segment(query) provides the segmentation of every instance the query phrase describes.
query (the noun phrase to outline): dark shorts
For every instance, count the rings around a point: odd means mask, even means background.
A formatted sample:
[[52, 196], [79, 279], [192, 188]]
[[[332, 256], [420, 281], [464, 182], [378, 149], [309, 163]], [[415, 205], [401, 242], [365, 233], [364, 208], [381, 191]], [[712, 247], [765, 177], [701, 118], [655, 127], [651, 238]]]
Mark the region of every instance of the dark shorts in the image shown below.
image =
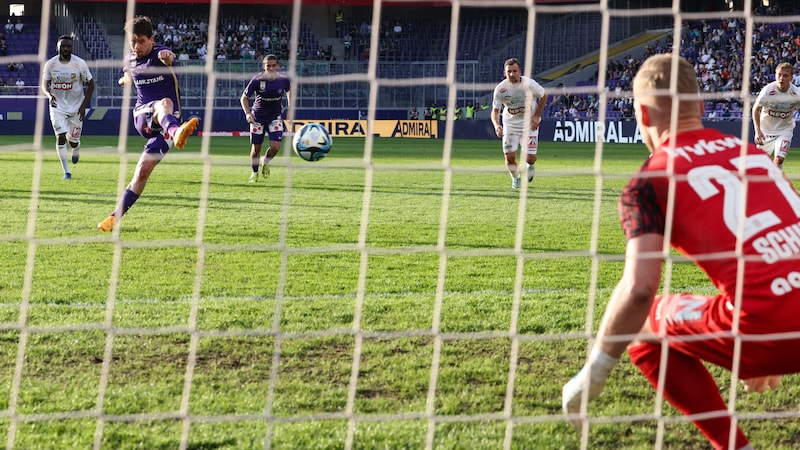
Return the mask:
[[[144, 152], [153, 155], [165, 155], [169, 150], [172, 142], [165, 140], [161, 124], [154, 120], [154, 105], [158, 102], [154, 101], [142, 105], [136, 106], [133, 111], [134, 124], [136, 129], [140, 135], [148, 140], [144, 147]], [[175, 117], [179, 118], [180, 112], [174, 112]]]
[[[134, 107], [133, 112], [134, 123], [136, 129], [141, 136], [148, 139], [153, 137], [157, 134], [162, 134], [163, 131], [160, 123], [154, 120], [154, 105], [159, 101], [154, 101]], [[175, 111], [171, 114], [178, 120], [180, 124], [181, 111]]]
[[251, 144], [258, 145], [263, 144], [266, 133], [268, 136], [270, 141], [280, 142], [282, 140], [283, 132], [283, 122], [281, 118], [270, 118], [256, 117], [256, 123], [250, 125], [251, 131], [250, 138]]

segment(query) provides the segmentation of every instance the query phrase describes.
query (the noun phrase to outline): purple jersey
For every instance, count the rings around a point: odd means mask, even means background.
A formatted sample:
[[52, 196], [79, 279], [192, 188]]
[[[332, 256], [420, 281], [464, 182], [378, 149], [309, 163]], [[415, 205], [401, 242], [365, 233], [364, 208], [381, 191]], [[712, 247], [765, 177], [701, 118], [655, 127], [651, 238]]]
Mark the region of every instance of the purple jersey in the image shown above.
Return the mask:
[[137, 58], [131, 51], [129, 66], [125, 69], [130, 73], [136, 88], [137, 96], [136, 106], [167, 98], [171, 99], [176, 111], [180, 111], [180, 96], [177, 78], [173, 70], [158, 59], [159, 50], [171, 50], [167, 47], [162, 45], [155, 45], [149, 55], [143, 58]]
[[281, 117], [282, 109], [282, 101], [285, 93], [290, 91], [290, 83], [289, 78], [279, 73], [275, 80], [271, 81], [267, 80], [266, 76], [266, 72], [261, 72], [253, 77], [247, 85], [243, 94], [250, 98], [256, 97], [251, 109], [256, 118], [257, 122], [264, 123], [268, 123]]

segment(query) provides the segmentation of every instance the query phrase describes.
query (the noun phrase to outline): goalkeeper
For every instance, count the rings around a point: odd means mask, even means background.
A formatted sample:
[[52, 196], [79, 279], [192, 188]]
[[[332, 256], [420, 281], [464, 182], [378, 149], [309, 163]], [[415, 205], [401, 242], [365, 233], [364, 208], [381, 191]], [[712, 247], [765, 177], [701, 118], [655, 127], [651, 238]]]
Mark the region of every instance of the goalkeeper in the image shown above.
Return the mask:
[[[651, 155], [623, 190], [619, 202], [621, 224], [628, 240], [623, 275], [611, 296], [594, 345], [583, 369], [563, 387], [562, 407], [576, 426], [585, 418], [584, 394], [589, 401], [598, 396], [626, 347], [632, 361], [654, 387], [662, 379], [664, 399], [688, 416], [715, 448], [752, 449], [746, 437], [734, 423], [719, 390], [704, 361], [731, 371], [735, 367], [747, 390], [760, 392], [778, 386], [781, 375], [800, 371], [800, 340], [795, 333], [800, 332], [800, 265], [797, 229], [800, 225], [800, 198], [787, 178], [762, 150], [737, 138], [703, 126], [701, 119], [704, 111], [693, 66], [675, 54], [663, 54], [647, 59], [633, 80], [636, 120]], [[663, 257], [668, 251], [665, 235], [669, 238], [668, 244], [695, 262], [719, 291], [718, 295], [658, 294]], [[673, 136], [671, 120], [675, 103], [678, 108]], [[674, 64], [678, 64], [676, 84], [670, 83]], [[728, 445], [732, 436], [735, 440], [733, 448]]]

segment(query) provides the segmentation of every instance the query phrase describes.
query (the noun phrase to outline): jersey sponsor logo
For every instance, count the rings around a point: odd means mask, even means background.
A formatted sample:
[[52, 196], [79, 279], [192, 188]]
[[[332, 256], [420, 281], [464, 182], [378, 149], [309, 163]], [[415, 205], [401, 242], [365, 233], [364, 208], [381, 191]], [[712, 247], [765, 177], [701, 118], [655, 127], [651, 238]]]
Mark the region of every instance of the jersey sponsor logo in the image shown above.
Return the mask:
[[148, 85], [157, 83], [161, 82], [165, 80], [165, 78], [162, 74], [158, 76], [153, 78], [149, 78], [139, 79], [134, 80], [134, 84], [137, 86], [144, 85]]
[[71, 82], [53, 82], [51, 86], [53, 90], [65, 90], [65, 91], [74, 89], [73, 88], [73, 83]]
[[692, 145], [677, 147], [671, 150], [668, 145], [661, 148], [675, 156], [681, 156], [688, 161], [692, 162], [692, 156], [703, 156], [712, 154], [727, 150], [735, 149], [739, 150], [742, 144], [741, 140], [733, 136], [727, 136], [723, 138], [709, 141], [701, 139]]
[[772, 117], [776, 117], [781, 119], [785, 119], [788, 118], [792, 116], [792, 112], [786, 111], [778, 111], [770, 109], [767, 112], [768, 115]]
[[771, 292], [778, 297], [789, 293], [796, 289], [800, 288], [800, 272], [793, 271], [783, 276], [777, 277], [770, 283]]
[[508, 110], [509, 114], [513, 115], [517, 115], [525, 112], [526, 108], [525, 106], [521, 106], [523, 107], [508, 108]]

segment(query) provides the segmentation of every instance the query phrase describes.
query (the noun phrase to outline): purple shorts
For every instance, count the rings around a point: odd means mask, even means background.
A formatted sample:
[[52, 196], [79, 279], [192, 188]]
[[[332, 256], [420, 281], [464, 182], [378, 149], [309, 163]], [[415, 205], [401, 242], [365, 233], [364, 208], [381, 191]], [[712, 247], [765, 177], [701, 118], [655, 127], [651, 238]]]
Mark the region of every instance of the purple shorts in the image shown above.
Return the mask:
[[251, 133], [250, 138], [251, 144], [258, 145], [263, 144], [265, 137], [267, 133], [270, 141], [281, 142], [283, 135], [283, 122], [280, 117], [269, 119], [256, 117], [256, 123], [261, 126], [255, 126], [255, 124], [251, 124]]
[[[154, 120], [154, 105], [158, 102], [154, 101], [134, 107], [133, 111], [134, 123], [136, 129], [140, 135], [148, 140], [144, 147], [144, 152], [151, 154], [159, 154], [163, 156], [170, 148], [170, 143], [164, 139], [163, 132], [161, 124]], [[180, 116], [180, 112], [174, 112], [176, 119]]]

